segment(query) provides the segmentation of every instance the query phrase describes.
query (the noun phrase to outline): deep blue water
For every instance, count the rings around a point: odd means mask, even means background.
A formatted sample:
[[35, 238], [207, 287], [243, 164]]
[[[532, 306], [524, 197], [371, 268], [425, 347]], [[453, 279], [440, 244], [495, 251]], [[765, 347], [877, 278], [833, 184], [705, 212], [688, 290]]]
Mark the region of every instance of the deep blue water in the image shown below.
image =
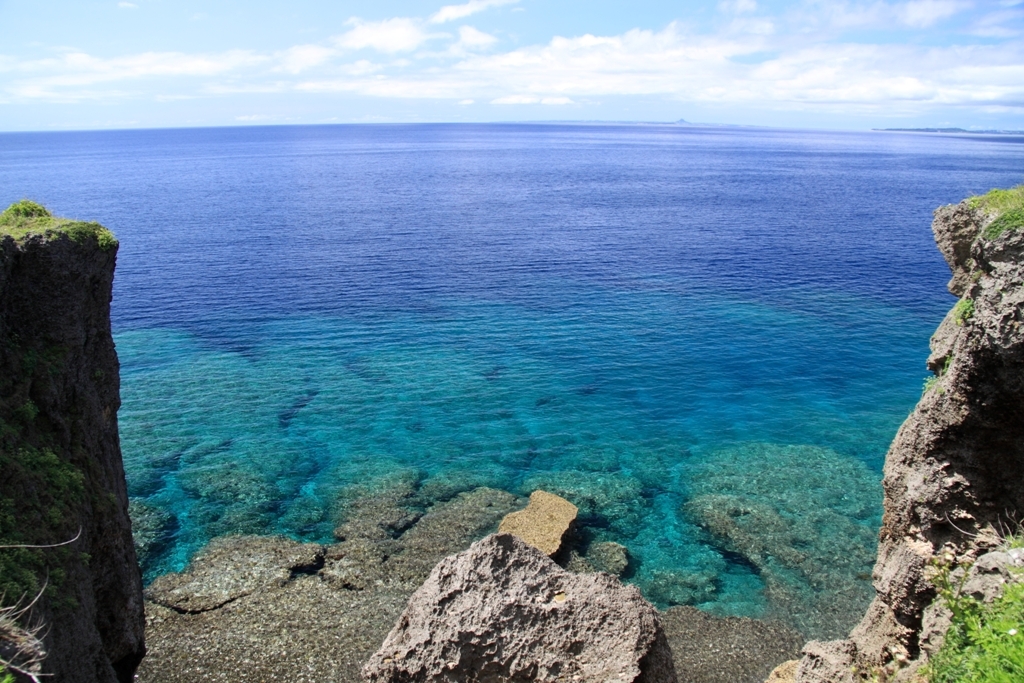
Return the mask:
[[[886, 447], [920, 395], [929, 335], [954, 301], [944, 290], [948, 274], [928, 227], [935, 206], [1024, 179], [1022, 139], [655, 126], [541, 125], [382, 125], [19, 134], [0, 134], [0, 205], [29, 196], [62, 215], [101, 221], [121, 239], [112, 313], [122, 378], [121, 438], [131, 496], [175, 515], [178, 528], [166, 551], [147, 567], [148, 576], [179, 567], [213, 535], [231, 532], [282, 533], [313, 540], [329, 540], [340, 493], [412, 479], [438, 499], [481, 484], [525, 494], [540, 486], [569, 497], [583, 509], [594, 539], [623, 542], [634, 558], [631, 580], [661, 605], [692, 603], [718, 613], [782, 617], [812, 633], [833, 633], [815, 617], [830, 590], [847, 590], [862, 608], [880, 513], [880, 471]], [[739, 508], [729, 537], [707, 512]]]

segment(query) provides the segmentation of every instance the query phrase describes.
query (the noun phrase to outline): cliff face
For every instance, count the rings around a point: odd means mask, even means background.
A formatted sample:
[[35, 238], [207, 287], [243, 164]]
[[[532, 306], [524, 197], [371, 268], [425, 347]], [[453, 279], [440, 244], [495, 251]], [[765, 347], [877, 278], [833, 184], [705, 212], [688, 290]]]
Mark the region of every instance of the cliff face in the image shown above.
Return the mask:
[[52, 548], [8, 547], [0, 550], [0, 586], [7, 604], [43, 593], [32, 614], [32, 624], [43, 625], [46, 656], [41, 669], [61, 682], [130, 681], [144, 653], [142, 585], [131, 536], [126, 487], [118, 437], [119, 367], [111, 334], [109, 314], [117, 245], [111, 234], [96, 224], [59, 221], [29, 202], [20, 202], [0, 215], [0, 509], [0, 546], [57, 544], [78, 537], [74, 542]]
[[897, 680], [909, 680], [922, 662], [920, 635], [924, 610], [935, 598], [935, 590], [925, 577], [927, 564], [940, 552], [952, 552], [960, 561], [972, 559], [997, 544], [997, 532], [1011, 528], [1024, 510], [1024, 247], [1024, 232], [988, 208], [977, 199], [937, 209], [933, 226], [936, 240], [954, 275], [948, 289], [960, 299], [933, 335], [928, 366], [937, 377], [928, 383], [916, 409], [901, 427], [887, 455], [883, 483], [885, 498], [878, 559], [872, 576], [877, 596], [848, 640], [809, 644], [797, 672], [796, 681], [856, 681], [852, 666], [864, 672], [886, 670]]

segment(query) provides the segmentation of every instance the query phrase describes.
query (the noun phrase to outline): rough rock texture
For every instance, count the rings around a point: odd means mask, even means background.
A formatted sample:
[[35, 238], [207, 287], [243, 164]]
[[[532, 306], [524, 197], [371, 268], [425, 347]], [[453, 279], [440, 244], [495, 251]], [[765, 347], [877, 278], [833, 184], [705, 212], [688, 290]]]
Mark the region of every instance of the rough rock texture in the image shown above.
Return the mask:
[[590, 545], [586, 554], [586, 559], [598, 571], [603, 571], [620, 577], [627, 569], [629, 562], [628, 550], [620, 544], [613, 542], [598, 542]]
[[773, 669], [765, 683], [793, 683], [800, 660], [788, 660]]
[[[349, 498], [338, 534], [347, 540], [323, 547], [324, 566], [317, 571], [304, 558], [315, 558], [319, 547], [278, 537], [237, 537], [219, 540], [195, 558], [186, 572], [158, 580], [149, 589], [150, 596], [174, 608], [151, 602], [146, 603], [148, 654], [138, 669], [139, 683], [193, 683], [197, 681], [253, 682], [358, 681], [363, 666], [394, 625], [414, 590], [424, 581], [435, 564], [445, 556], [466, 549], [474, 541], [493, 531], [504, 514], [525, 504], [525, 500], [491, 488], [477, 488], [422, 509], [415, 502], [416, 488], [400, 486], [362, 497]], [[800, 636], [782, 625], [745, 619], [717, 618], [691, 608], [672, 608], [660, 617], [682, 680], [692, 683], [759, 683], [774, 664], [798, 655]], [[395, 509], [412, 511], [418, 519], [401, 531], [384, 521], [396, 519]], [[220, 606], [201, 611], [185, 611], [220, 602]], [[596, 570], [580, 555], [586, 572]]]
[[48, 587], [33, 616], [46, 624], [44, 671], [61, 683], [130, 681], [144, 652], [142, 584], [131, 535], [126, 488], [118, 437], [119, 367], [111, 333], [109, 312], [117, 243], [96, 224], [70, 224], [68, 232], [20, 235], [18, 240], [0, 234], [0, 471], [0, 544], [49, 544], [78, 539], [59, 548], [0, 550], [0, 580], [10, 600], [39, 587], [48, 577]]
[[399, 530], [390, 525], [397, 509], [392, 501], [383, 507], [370, 503], [357, 502], [355, 512], [335, 534], [340, 537], [344, 533], [344, 540], [327, 548], [322, 576], [347, 588], [361, 590], [384, 586], [399, 586], [411, 592], [424, 581], [436, 563], [446, 556], [464, 549], [473, 541], [494, 530], [500, 519], [523, 504], [520, 499], [506, 492], [485, 487], [481, 487], [434, 506], [407, 526], [403, 525]]
[[873, 574], [876, 598], [848, 640], [809, 644], [796, 676], [798, 682], [851, 680], [848, 667], [855, 665], [864, 672], [883, 667], [897, 671], [897, 680], [908, 680], [921, 658], [922, 618], [936, 593], [925, 577], [925, 568], [938, 552], [952, 553], [959, 562], [989, 550], [996, 540], [995, 530], [1024, 509], [1024, 303], [1024, 231], [1010, 230], [989, 241], [981, 232], [991, 218], [963, 203], [937, 209], [932, 231], [953, 273], [949, 291], [962, 298], [933, 335], [928, 366], [938, 375], [898, 433], [888, 453], [884, 470], [884, 514], [878, 558]]
[[710, 615], [694, 607], [671, 607], [660, 616], [674, 657], [676, 673], [680, 681], [688, 683], [762, 683], [779, 662], [794, 659], [799, 653], [803, 638], [798, 632], [780, 622], [767, 622], [744, 618], [723, 618]]
[[280, 537], [229, 536], [213, 540], [193, 562], [186, 572], [163, 575], [155, 580], [145, 591], [146, 598], [157, 604], [185, 613], [198, 613], [218, 608], [243, 596], [273, 585], [283, 585], [296, 574], [309, 574], [317, 572], [324, 565], [324, 547], [314, 544], [303, 544]]
[[[429, 507], [424, 513], [410, 513], [412, 490], [391, 491], [350, 501], [349, 510], [335, 535], [346, 540], [331, 545], [301, 544], [282, 537], [239, 536], [216, 539], [193, 560], [186, 572], [159, 577], [147, 590], [147, 656], [138, 670], [141, 683], [192, 683], [196, 681], [358, 681], [360, 668], [384, 639], [411, 594], [443, 556], [463, 550], [475, 540], [494, 530], [502, 517], [523, 504], [522, 500], [505, 492], [482, 487]], [[409, 514], [415, 519], [408, 525], [391, 523]]]
[[524, 509], [507, 515], [502, 521], [499, 527], [499, 533], [513, 534], [527, 543], [539, 549], [550, 557], [556, 555], [562, 547], [563, 542], [573, 527], [578, 511], [577, 507], [565, 499], [542, 490], [536, 490], [531, 494], [528, 506]]
[[393, 630], [362, 671], [368, 681], [504, 682], [557, 680], [667, 682], [676, 680], [671, 653], [656, 611], [634, 587], [626, 587], [608, 574], [573, 574], [557, 566], [543, 552], [510, 534], [494, 534], [472, 545], [468, 551], [443, 559], [413, 596]]

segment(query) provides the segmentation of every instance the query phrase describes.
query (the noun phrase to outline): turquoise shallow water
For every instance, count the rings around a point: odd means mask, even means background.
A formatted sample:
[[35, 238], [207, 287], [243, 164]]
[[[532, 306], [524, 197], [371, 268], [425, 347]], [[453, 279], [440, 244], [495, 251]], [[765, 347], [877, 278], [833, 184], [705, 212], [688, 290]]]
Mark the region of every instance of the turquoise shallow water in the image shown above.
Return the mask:
[[145, 562], [146, 578], [181, 568], [211, 537], [226, 533], [279, 533], [326, 542], [352, 488], [383, 490], [399, 481], [414, 482], [429, 502], [481, 485], [527, 494], [538, 486], [566, 496], [580, 507], [585, 541], [617, 540], [631, 552], [630, 580], [658, 605], [692, 604], [719, 614], [782, 618], [814, 637], [842, 634], [866, 606], [881, 506], [880, 471], [887, 445], [921, 393], [928, 337], [953, 301], [943, 290], [948, 274], [928, 231], [932, 208], [973, 193], [1020, 182], [1024, 150], [1021, 140], [644, 126], [358, 126], [0, 135], [0, 200], [33, 197], [63, 215], [97, 219], [115, 230], [121, 241], [112, 312], [122, 377], [121, 440], [131, 497], [171, 516], [162, 544]]
[[[339, 494], [349, 485], [385, 486], [397, 475], [415, 478], [441, 498], [480, 484], [526, 494], [538, 487], [565, 495], [578, 504], [595, 540], [616, 540], [630, 548], [636, 582], [659, 604], [697, 604], [722, 614], [771, 616], [761, 569], [702, 528], [703, 520], [682, 507], [697, 490], [718, 492], [723, 463], [739, 457], [750, 480], [742, 499], [777, 506], [795, 496], [808, 501], [794, 512], [808, 512], [822, 502], [809, 492], [807, 455], [819, 456], [845, 490], [827, 504], [843, 511], [801, 541], [827, 546], [841, 533], [836, 552], [849, 555], [851, 540], [864, 550], [853, 575], [870, 572], [873, 537], [880, 520], [879, 459], [912, 400], [922, 372], [901, 366], [898, 350], [880, 351], [877, 338], [900, 339], [891, 328], [901, 313], [881, 306], [810, 296], [772, 305], [659, 291], [654, 284], [638, 292], [580, 291], [581, 304], [548, 311], [478, 302], [447, 302], [429, 315], [294, 317], [263, 323], [255, 336], [262, 342], [240, 351], [176, 330], [137, 330], [117, 335], [122, 367], [122, 441], [131, 474], [131, 493], [175, 513], [180, 526], [172, 549], [149, 573], [179, 568], [212, 535], [231, 532], [286, 533], [313, 540], [329, 540]], [[918, 347], [928, 325], [913, 319], [899, 322], [905, 345]], [[785, 576], [808, 601], [814, 596], [808, 577]], [[843, 357], [827, 363], [831, 343], [843, 338]], [[802, 444], [804, 457], [793, 458], [781, 444]], [[775, 480], [758, 484], [765, 470], [776, 472]], [[872, 367], [870, 377], [851, 369]]]

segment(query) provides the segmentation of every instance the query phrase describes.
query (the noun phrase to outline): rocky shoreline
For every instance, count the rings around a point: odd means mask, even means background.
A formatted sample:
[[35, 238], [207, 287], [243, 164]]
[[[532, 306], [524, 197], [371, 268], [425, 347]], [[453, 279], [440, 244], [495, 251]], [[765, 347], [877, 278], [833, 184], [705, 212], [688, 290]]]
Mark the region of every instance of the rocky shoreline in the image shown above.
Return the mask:
[[979, 561], [1002, 543], [1001, 535], [1018, 530], [1024, 500], [1024, 310], [1024, 187], [997, 191], [936, 210], [932, 227], [937, 244], [953, 273], [947, 289], [958, 299], [932, 337], [928, 367], [933, 372], [915, 409], [900, 428], [886, 456], [884, 472], [884, 514], [873, 580], [876, 596], [863, 618], [846, 639], [808, 644], [794, 678], [797, 683], [850, 683], [870, 679], [908, 683], [915, 681], [933, 649], [935, 622], [928, 617], [940, 602], [928, 571], [939, 561], [965, 566]]
[[[351, 500], [348, 517], [336, 530], [337, 544], [301, 544], [283, 537], [241, 536], [218, 538], [196, 557], [185, 572], [158, 577], [146, 591], [147, 639], [148, 654], [137, 672], [140, 683], [180, 683], [197, 680], [361, 681], [361, 668], [382, 643], [413, 594], [439, 561], [497, 530], [505, 515], [525, 507], [527, 500], [483, 486], [431, 506], [422, 516], [411, 515], [405, 505], [412, 491], [399, 487], [389, 492]], [[805, 638], [782, 623], [712, 616], [690, 607], [673, 607], [659, 614], [679, 679], [712, 683], [761, 683], [778, 663], [796, 656]], [[593, 559], [570, 547], [559, 559], [573, 571], [594, 572], [596, 563], [607, 568], [609, 548], [599, 547]]]
[[[1008, 524], [1017, 532], [1024, 499], [1024, 210], [1019, 187], [1012, 213], [991, 211], [989, 195], [937, 210], [932, 230], [954, 274], [949, 289], [960, 298], [934, 335], [928, 365], [935, 375], [893, 442], [886, 459], [884, 511], [877, 562], [871, 577], [856, 576], [861, 558], [845, 554], [841, 544], [805, 552], [818, 524], [844, 529], [835, 519], [864, 518], [864, 504], [837, 512], [823, 500], [844, 500], [862, 475], [818, 468], [802, 447], [784, 447], [795, 466], [770, 468], [754, 484], [734, 476], [732, 460], [748, 461], [774, 445], [752, 445], [711, 461], [687, 507], [705, 530], [758, 570], [776, 607], [799, 602], [793, 586], [826, 585], [837, 613], [856, 603], [868, 577], [876, 594], [863, 619], [845, 639], [803, 644], [802, 634], [779, 622], [716, 617], [685, 606], [659, 612], [616, 578], [630, 569], [626, 548], [573, 530], [584, 502], [534, 490], [529, 503], [514, 493], [477, 485], [426, 496], [415, 478], [398, 477], [387, 486], [343, 491], [334, 543], [303, 543], [280, 536], [223, 536], [215, 539], [181, 572], [157, 577], [143, 594], [138, 562], [157, 555], [174, 531], [174, 517], [128, 499], [117, 436], [118, 367], [109, 328], [109, 306], [116, 242], [100, 226], [61, 221], [27, 201], [1, 214], [10, 234], [0, 238], [0, 362], [7, 369], [0, 415], [5, 477], [2, 503], [18, 514], [5, 517], [4, 579], [24, 594], [38, 588], [45, 657], [30, 671], [69, 681], [168, 683], [202, 681], [443, 680], [515, 680], [563, 680], [633, 680], [639, 683], [762, 683], [856, 683], [867, 680], [912, 683], [942, 641], [951, 619], [928, 572], [941, 565], [961, 574], [964, 590], [987, 601], [1020, 576], [1024, 555], [1002, 543]], [[766, 487], [789, 493], [763, 505], [753, 494]], [[582, 624], [584, 635], [562, 642], [555, 656], [545, 648]], [[502, 647], [516, 640], [529, 655], [517, 663]], [[846, 535], [859, 547], [863, 529], [853, 526]], [[475, 674], [462, 678], [462, 653]], [[559, 634], [544, 637], [549, 620]], [[0, 631], [0, 647], [13, 642]], [[54, 578], [50, 592], [38, 587]]]
[[[800, 644], [801, 635], [783, 624], [719, 618], [686, 607], [673, 607], [658, 615], [679, 681], [746, 683], [841, 683], [870, 680], [912, 681], [941, 641], [948, 621], [925, 570], [940, 557], [991, 569], [992, 581], [974, 571], [970, 580], [989, 587], [979, 593], [991, 597], [1001, 584], [1001, 566], [1022, 562], [997, 552], [1000, 525], [1012, 520], [1024, 504], [1020, 474], [1024, 461], [1024, 405], [1020, 380], [1024, 373], [1024, 232], [990, 229], [998, 214], [985, 210], [984, 197], [937, 210], [932, 229], [954, 275], [949, 290], [960, 298], [933, 337], [928, 367], [935, 373], [916, 408], [899, 431], [886, 458], [884, 515], [877, 563], [871, 576], [876, 597], [848, 639]], [[436, 504], [420, 516], [403, 504], [413, 491], [354, 500], [332, 546], [301, 546], [285, 539], [234, 538], [216, 542], [184, 574], [160, 578], [146, 592], [150, 655], [140, 669], [140, 681], [186, 681], [201, 670], [207, 679], [360, 680], [360, 665], [375, 651], [411, 594], [438, 561], [494, 530], [502, 516], [523, 507], [524, 501], [506, 492], [481, 487]], [[772, 511], [711, 494], [691, 500], [692, 511], [708, 529], [757, 565], [769, 583], [790, 573], [815, 582], [837, 565], [826, 557], [809, 557], [795, 550], [805, 533]], [[550, 538], [533, 542], [574, 572], [626, 567], [624, 561], [597, 557], [614, 548], [558, 550]], [[789, 556], [759, 541], [765, 530], [792, 546]], [[516, 513], [506, 530], [517, 531], [529, 513]], [[837, 599], [848, 593], [844, 586], [833, 586]], [[392, 630], [388, 643], [405, 642]], [[378, 657], [375, 672], [391, 660]], [[408, 610], [399, 624], [408, 629]]]

